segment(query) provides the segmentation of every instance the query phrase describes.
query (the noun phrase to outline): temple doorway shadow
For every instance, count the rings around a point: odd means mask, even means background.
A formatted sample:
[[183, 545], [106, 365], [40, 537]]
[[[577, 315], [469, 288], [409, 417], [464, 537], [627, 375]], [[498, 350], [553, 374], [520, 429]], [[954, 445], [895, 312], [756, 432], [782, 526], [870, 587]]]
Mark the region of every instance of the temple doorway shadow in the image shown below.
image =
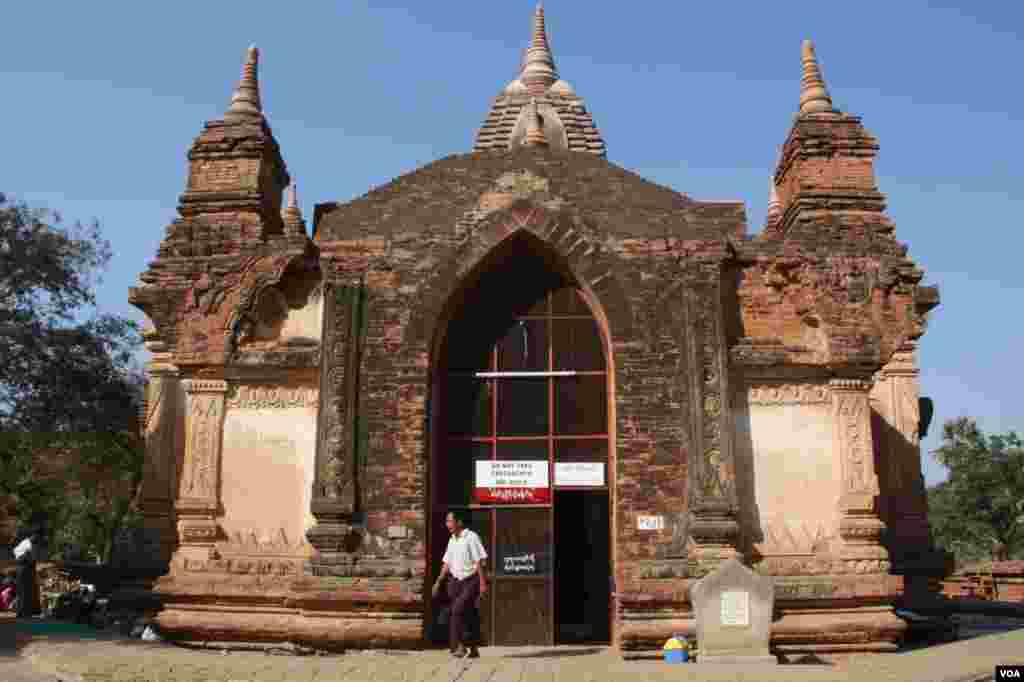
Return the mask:
[[756, 496], [756, 492], [750, 408], [745, 390], [734, 391], [733, 415], [735, 419], [734, 440], [734, 452], [738, 523], [740, 528], [737, 548], [748, 564], [752, 566], [763, 558], [754, 546], [765, 541], [765, 535], [761, 523], [761, 515]]

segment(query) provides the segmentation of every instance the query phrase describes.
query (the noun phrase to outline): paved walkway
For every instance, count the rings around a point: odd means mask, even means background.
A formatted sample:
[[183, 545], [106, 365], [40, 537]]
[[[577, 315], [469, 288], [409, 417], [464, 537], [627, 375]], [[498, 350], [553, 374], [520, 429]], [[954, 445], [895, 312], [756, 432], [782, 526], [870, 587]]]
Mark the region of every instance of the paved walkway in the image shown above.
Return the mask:
[[482, 650], [481, 658], [471, 661], [455, 661], [444, 651], [406, 652], [353, 652], [338, 656], [277, 656], [264, 653], [193, 650], [106, 635], [90, 641], [72, 637], [20, 637], [15, 648], [0, 652], [0, 679], [4, 682], [217, 682], [334, 682], [569, 682], [671, 681], [680, 680], [794, 682], [859, 681], [868, 682], [972, 682], [991, 679], [996, 664], [1024, 663], [1024, 629], [896, 654], [857, 657], [831, 666], [818, 665], [742, 666], [668, 665], [658, 661], [624, 661], [615, 652], [604, 647], [510, 648], [489, 647]]

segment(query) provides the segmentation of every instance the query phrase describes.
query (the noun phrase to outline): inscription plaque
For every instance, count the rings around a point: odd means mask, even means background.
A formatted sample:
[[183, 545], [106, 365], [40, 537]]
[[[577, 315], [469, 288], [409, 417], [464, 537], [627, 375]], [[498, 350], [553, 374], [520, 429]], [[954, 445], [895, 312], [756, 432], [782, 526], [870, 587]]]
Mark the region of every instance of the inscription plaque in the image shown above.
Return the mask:
[[721, 624], [724, 626], [739, 626], [744, 627], [749, 626], [750, 622], [749, 613], [749, 593], [745, 591], [723, 591], [720, 598], [721, 610]]
[[770, 647], [771, 628], [774, 606], [773, 579], [768, 576], [759, 575], [747, 567], [735, 556], [721, 563], [717, 568], [690, 587], [690, 595], [694, 610], [699, 648], [697, 658], [703, 664], [773, 664], [778, 662]]

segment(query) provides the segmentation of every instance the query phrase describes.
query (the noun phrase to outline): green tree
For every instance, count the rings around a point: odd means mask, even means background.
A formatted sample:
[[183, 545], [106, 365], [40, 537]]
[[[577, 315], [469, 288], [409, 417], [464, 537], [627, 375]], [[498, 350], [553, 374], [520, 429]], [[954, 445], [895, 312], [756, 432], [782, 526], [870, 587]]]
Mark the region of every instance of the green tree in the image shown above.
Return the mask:
[[[86, 551], [108, 559], [113, 536], [130, 515], [128, 501], [141, 476], [143, 450], [134, 430], [142, 394], [142, 376], [134, 359], [141, 342], [135, 322], [96, 311], [95, 286], [113, 254], [97, 223], [65, 225], [57, 213], [33, 208], [0, 194], [0, 494], [15, 497], [19, 522], [47, 515], [57, 546], [73, 541], [82, 542]], [[111, 477], [122, 484], [111, 486]]]
[[950, 470], [948, 480], [929, 489], [928, 496], [930, 521], [937, 543], [955, 554], [958, 563], [990, 558], [997, 542], [1003, 544], [1012, 558], [1024, 557], [1024, 446], [1015, 432], [986, 436], [971, 419], [965, 417], [946, 422], [943, 431], [943, 444], [935, 451], [936, 459]]

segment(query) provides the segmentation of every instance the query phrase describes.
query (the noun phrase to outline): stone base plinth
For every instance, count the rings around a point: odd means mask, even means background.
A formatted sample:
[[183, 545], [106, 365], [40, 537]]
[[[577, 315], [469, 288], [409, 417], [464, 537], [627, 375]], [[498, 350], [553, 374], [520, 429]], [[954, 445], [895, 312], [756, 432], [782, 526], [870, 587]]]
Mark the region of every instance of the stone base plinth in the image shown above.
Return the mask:
[[372, 613], [351, 611], [307, 612], [298, 609], [265, 607], [257, 608], [214, 606], [185, 608], [168, 606], [157, 616], [156, 621], [162, 632], [170, 637], [189, 640], [231, 642], [290, 642], [332, 652], [362, 648], [417, 649], [424, 645], [422, 616], [418, 613]]
[[628, 619], [622, 617], [617, 626], [616, 643], [622, 652], [660, 650], [667, 640], [674, 634], [682, 634], [689, 638], [696, 638], [696, 622], [691, 613], [686, 616], [665, 618], [654, 616], [647, 618], [638, 615]]
[[[892, 606], [843, 607], [822, 605], [798, 610], [782, 609], [782, 617], [771, 624], [771, 647], [780, 653], [799, 654], [839, 652], [883, 652], [896, 651], [907, 627], [905, 621], [896, 616]], [[619, 620], [616, 642], [622, 653], [659, 650], [672, 635], [679, 633], [692, 637], [696, 635], [696, 623], [693, 617], [660, 618], [654, 613], [647, 619], [636, 613], [627, 620]]]
[[867, 652], [885, 652], [897, 650], [907, 628], [906, 622], [896, 616], [892, 606], [862, 606], [810, 609], [785, 609], [782, 618], [772, 624], [772, 648], [788, 657], [797, 654], [862, 651]]
[[[795, 660], [806, 654], [869, 652], [888, 652], [898, 650], [907, 627], [894, 611], [902, 592], [903, 580], [899, 575], [849, 575], [829, 576], [780, 576], [776, 585], [776, 618], [771, 625], [770, 650]], [[679, 589], [671, 591], [658, 583], [657, 599], [645, 604], [638, 596], [642, 591], [640, 584], [631, 586], [632, 600], [621, 606], [615, 630], [615, 643], [625, 657], [659, 650], [673, 634], [681, 633], [691, 638], [696, 636], [696, 621], [690, 605], [686, 600], [686, 580], [678, 581]]]
[[212, 573], [174, 573], [159, 580], [152, 592], [164, 606], [155, 619], [162, 632], [173, 639], [189, 641], [246, 642], [289, 642], [328, 651], [365, 648], [416, 649], [424, 647], [423, 602], [408, 580], [388, 579], [320, 579], [297, 575], [293, 577], [247, 574], [233, 575]]

